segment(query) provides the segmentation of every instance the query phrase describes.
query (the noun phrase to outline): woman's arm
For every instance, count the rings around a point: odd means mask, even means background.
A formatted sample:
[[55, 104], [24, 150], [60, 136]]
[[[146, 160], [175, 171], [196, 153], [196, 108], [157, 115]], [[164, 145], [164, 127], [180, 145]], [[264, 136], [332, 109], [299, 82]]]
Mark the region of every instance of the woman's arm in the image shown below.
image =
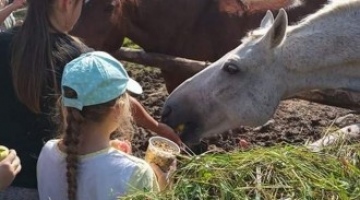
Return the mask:
[[27, 0], [15, 0], [10, 4], [9, 4], [2, 9], [0, 11], [0, 24], [4, 23], [5, 19], [14, 11], [24, 6], [24, 5], [26, 1]]
[[150, 130], [154, 132], [163, 137], [165, 137], [173, 141], [178, 144], [181, 144], [181, 141], [177, 134], [173, 131], [174, 130], [165, 124], [157, 121], [145, 110], [145, 109], [135, 98], [131, 97], [130, 96], [130, 100], [132, 108], [132, 112], [134, 119], [135, 123], [139, 126]]

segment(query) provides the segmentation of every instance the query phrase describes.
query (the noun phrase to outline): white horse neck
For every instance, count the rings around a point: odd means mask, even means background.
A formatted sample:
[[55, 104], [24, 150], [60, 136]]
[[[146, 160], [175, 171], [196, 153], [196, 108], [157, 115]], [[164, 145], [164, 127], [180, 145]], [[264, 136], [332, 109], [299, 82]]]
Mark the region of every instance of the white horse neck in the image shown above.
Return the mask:
[[287, 39], [276, 52], [279, 57], [278, 61], [284, 64], [289, 71], [289, 84], [293, 86], [287, 93], [289, 95], [303, 90], [329, 88], [343, 88], [353, 90], [360, 91], [360, 53], [360, 1], [348, 0], [329, 4], [318, 12], [309, 16], [297, 25], [290, 26], [287, 33]]

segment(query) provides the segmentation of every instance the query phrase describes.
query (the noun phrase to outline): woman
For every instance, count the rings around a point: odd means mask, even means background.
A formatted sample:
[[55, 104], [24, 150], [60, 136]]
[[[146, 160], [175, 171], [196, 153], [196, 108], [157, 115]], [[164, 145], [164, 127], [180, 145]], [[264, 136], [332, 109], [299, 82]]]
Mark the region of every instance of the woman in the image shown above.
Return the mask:
[[[50, 139], [55, 137], [54, 131], [58, 129], [52, 118], [60, 92], [59, 88], [63, 67], [67, 63], [81, 54], [91, 50], [84, 45], [67, 34], [73, 27], [80, 15], [84, 0], [27, 0], [28, 8], [26, 17], [21, 28], [16, 28], [0, 34], [0, 91], [2, 95], [0, 99], [0, 143], [17, 151], [22, 163], [22, 170], [15, 179], [11, 187], [0, 193], [0, 199], [38, 199], [36, 175], [36, 162], [43, 144]], [[168, 136], [175, 141], [180, 141], [169, 127], [157, 122], [148, 115], [142, 107], [132, 99], [132, 104], [135, 108], [134, 120], [147, 118], [149, 120], [140, 124], [164, 136]]]

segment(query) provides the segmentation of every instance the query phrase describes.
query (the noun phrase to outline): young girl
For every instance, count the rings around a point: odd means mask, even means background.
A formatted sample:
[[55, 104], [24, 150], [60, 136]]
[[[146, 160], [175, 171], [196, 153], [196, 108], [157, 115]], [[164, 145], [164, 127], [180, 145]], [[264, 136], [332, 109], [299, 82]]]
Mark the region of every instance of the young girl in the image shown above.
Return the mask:
[[[38, 188], [41, 200], [76, 200], [112, 200], [135, 191], [149, 191], [163, 189], [167, 184], [164, 173], [156, 166], [152, 164], [154, 171], [145, 161], [111, 147], [110, 135], [117, 129], [124, 133], [131, 131], [131, 115], [129, 98], [127, 90], [137, 94], [142, 92], [141, 85], [129, 78], [125, 70], [118, 61], [105, 52], [93, 52], [84, 54], [66, 65], [63, 74], [61, 85], [63, 110], [65, 118], [62, 139], [48, 141], [41, 151], [37, 166]], [[158, 175], [159, 183], [154, 173]]]

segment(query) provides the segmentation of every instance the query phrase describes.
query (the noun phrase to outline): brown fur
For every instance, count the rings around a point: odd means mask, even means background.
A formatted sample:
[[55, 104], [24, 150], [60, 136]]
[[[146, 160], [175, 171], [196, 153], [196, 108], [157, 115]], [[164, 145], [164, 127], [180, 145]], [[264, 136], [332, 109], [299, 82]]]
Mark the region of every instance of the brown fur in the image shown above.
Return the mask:
[[[303, 0], [302, 5], [296, 7], [292, 6], [297, 0], [203, 0], [91, 0], [85, 7], [77, 25], [72, 33], [84, 39], [85, 43], [94, 48], [110, 52], [118, 49], [122, 44], [124, 37], [128, 37], [147, 51], [172, 55], [192, 59], [208, 61], [215, 61], [232, 49], [239, 45], [243, 36], [250, 30], [258, 27], [267, 10], [277, 11], [281, 7], [288, 8], [289, 22], [296, 22], [304, 16], [318, 10], [328, 0]], [[183, 72], [175, 69], [171, 71], [162, 71], [169, 92], [186, 79], [195, 73]]]

